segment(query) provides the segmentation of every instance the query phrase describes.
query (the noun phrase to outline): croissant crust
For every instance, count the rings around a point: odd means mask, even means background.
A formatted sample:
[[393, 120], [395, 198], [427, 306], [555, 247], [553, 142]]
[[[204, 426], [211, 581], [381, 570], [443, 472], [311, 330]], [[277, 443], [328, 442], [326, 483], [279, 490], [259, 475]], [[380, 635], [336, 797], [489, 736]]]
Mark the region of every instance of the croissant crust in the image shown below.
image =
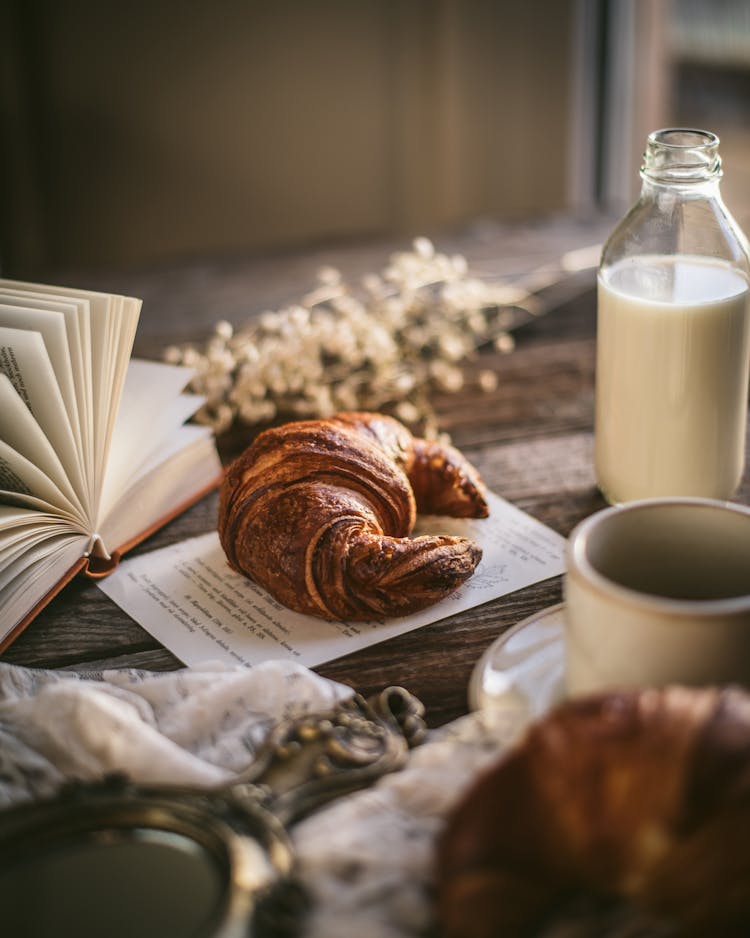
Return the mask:
[[521, 743], [472, 786], [451, 814], [437, 850], [437, 905], [444, 938], [481, 938], [572, 933], [553, 930], [571, 909], [591, 908], [635, 916], [642, 930], [619, 931], [602, 927], [573, 933], [601, 936], [613, 934], [668, 936], [750, 935], [750, 695], [736, 689], [689, 689], [675, 687], [600, 695], [571, 701], [531, 728]]
[[401, 423], [381, 414], [343, 413], [329, 419], [295, 422], [265, 431], [228, 469], [220, 491], [218, 528], [220, 540], [230, 565], [267, 589], [278, 601], [297, 611], [326, 618], [359, 620], [410, 614], [435, 602], [452, 592], [473, 573], [481, 557], [481, 548], [466, 538], [448, 536], [410, 537], [418, 511], [462, 517], [483, 518], [489, 513], [478, 473], [456, 449], [413, 437]]

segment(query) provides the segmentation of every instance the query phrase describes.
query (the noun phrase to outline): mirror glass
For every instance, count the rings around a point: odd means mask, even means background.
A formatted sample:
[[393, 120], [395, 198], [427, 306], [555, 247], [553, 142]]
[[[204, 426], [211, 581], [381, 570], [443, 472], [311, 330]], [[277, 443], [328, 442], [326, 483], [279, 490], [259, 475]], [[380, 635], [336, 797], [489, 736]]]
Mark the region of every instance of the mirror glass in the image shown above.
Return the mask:
[[41, 938], [71, 936], [78, 938], [133, 938], [190, 938], [210, 934], [222, 907], [226, 890], [226, 872], [221, 869], [214, 856], [196, 841], [175, 832], [142, 828], [102, 830], [63, 838], [25, 855], [0, 871], [0, 905], [3, 934]]

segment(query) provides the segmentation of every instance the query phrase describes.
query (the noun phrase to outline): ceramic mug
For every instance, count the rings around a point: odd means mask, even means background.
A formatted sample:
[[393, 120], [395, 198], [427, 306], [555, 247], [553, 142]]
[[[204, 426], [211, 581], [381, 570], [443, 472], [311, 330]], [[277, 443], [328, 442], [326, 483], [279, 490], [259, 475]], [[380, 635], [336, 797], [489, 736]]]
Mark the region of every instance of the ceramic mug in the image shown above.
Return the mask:
[[579, 524], [568, 539], [565, 584], [565, 678], [568, 695], [616, 687], [677, 684], [691, 685], [738, 683], [750, 685], [750, 507], [700, 498], [658, 498], [624, 504], [597, 512]]

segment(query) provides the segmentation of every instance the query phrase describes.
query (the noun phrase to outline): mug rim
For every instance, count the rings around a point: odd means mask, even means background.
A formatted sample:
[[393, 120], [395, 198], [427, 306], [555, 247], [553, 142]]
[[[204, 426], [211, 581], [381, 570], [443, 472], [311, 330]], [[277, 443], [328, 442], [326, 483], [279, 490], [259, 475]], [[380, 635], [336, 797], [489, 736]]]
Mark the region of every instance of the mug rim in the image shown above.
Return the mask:
[[685, 616], [743, 613], [750, 610], [750, 588], [743, 595], [709, 599], [679, 599], [646, 592], [623, 585], [599, 572], [589, 560], [587, 549], [591, 534], [602, 524], [606, 524], [610, 518], [621, 514], [666, 507], [691, 507], [730, 512], [745, 517], [750, 526], [750, 507], [738, 503], [698, 497], [678, 496], [642, 499], [610, 506], [596, 512], [579, 522], [570, 534], [567, 546], [567, 575], [577, 577], [601, 594], [618, 598], [633, 605], [646, 607], [668, 615]]

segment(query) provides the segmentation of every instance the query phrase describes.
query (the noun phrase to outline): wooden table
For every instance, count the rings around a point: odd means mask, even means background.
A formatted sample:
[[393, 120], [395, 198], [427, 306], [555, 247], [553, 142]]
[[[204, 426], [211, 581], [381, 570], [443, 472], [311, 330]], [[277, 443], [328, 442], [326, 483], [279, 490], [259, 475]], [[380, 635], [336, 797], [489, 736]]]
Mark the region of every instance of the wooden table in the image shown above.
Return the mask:
[[[468, 367], [463, 391], [433, 399], [443, 429], [479, 469], [490, 488], [565, 536], [578, 521], [604, 504], [595, 486], [591, 459], [595, 333], [595, 274], [591, 269], [566, 280], [543, 294], [549, 311], [516, 331], [516, 349], [508, 355], [485, 349]], [[93, 276], [71, 271], [65, 282], [142, 296], [145, 306], [135, 352], [157, 358], [167, 343], [204, 336], [214, 321], [224, 318], [237, 323], [266, 308], [277, 308], [308, 291], [320, 264], [333, 264], [352, 277], [381, 268], [391, 250], [405, 248], [407, 242], [376, 242], [259, 258], [198, 262], [165, 269]], [[466, 690], [471, 671], [484, 649], [508, 627], [561, 599], [561, 578], [554, 578], [445, 620], [341, 658], [315, 670], [368, 694], [391, 684], [401, 684], [423, 700], [430, 725], [439, 725], [467, 711]], [[69, 585], [1, 657], [3, 661], [29, 666], [68, 669], [131, 667], [170, 671], [182, 664], [89, 582], [81, 580]], [[611, 225], [611, 220], [579, 221], [561, 219], [529, 226], [483, 225], [435, 240], [439, 249], [466, 254], [472, 267], [487, 275], [514, 276], [556, 261], [564, 251], [599, 242]], [[213, 494], [154, 536], [139, 551], [151, 550], [215, 528], [217, 498]], [[230, 458], [252, 438], [252, 429], [240, 428], [219, 441], [223, 457]], [[500, 378], [496, 391], [481, 391], [475, 376], [481, 368], [494, 368]], [[750, 503], [750, 480], [747, 476], [735, 500]]]

